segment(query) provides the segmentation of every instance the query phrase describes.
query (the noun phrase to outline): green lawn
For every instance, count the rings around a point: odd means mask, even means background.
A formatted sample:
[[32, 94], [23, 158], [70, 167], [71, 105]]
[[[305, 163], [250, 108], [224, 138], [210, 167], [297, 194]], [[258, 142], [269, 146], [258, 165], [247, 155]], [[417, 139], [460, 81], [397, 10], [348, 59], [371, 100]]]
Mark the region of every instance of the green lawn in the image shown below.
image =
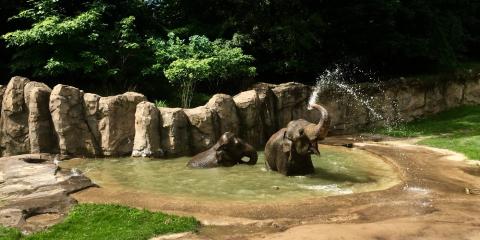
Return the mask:
[[391, 129], [385, 129], [380, 132], [389, 136], [403, 137], [412, 137], [427, 136], [428, 138], [421, 141], [418, 143], [430, 146], [435, 147], [448, 149], [465, 154], [470, 159], [480, 160], [480, 106], [465, 106], [446, 111], [430, 117], [420, 120], [398, 126]]
[[4, 228], [0, 228], [0, 240], [45, 240], [49, 239], [62, 240], [109, 240], [113, 239], [118, 240], [146, 240], [161, 234], [195, 231], [199, 225], [198, 221], [191, 217], [181, 217], [143, 210], [116, 205], [81, 204], [74, 207], [67, 218], [61, 223], [57, 224], [45, 231], [26, 236], [22, 236], [19, 232], [13, 229]]

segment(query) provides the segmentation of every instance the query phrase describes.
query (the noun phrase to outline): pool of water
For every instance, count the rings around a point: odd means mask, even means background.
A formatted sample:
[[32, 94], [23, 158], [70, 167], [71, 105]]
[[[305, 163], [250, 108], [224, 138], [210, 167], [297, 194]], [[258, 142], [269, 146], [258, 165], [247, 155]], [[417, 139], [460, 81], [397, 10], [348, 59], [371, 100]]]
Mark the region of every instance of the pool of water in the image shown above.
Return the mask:
[[322, 155], [313, 157], [316, 173], [308, 176], [294, 177], [286, 177], [275, 172], [270, 172], [265, 169], [263, 152], [259, 152], [259, 160], [255, 166], [239, 165], [229, 168], [199, 169], [188, 169], [186, 164], [190, 158], [186, 157], [168, 160], [135, 158], [87, 159], [73, 159], [61, 163], [62, 167], [79, 169], [101, 187], [108, 188], [118, 188], [129, 191], [152, 193], [173, 197], [184, 197], [209, 200], [214, 199], [248, 201], [284, 199], [339, 195], [387, 189], [399, 183], [400, 179], [392, 166], [376, 156], [362, 150], [339, 147], [321, 146]]

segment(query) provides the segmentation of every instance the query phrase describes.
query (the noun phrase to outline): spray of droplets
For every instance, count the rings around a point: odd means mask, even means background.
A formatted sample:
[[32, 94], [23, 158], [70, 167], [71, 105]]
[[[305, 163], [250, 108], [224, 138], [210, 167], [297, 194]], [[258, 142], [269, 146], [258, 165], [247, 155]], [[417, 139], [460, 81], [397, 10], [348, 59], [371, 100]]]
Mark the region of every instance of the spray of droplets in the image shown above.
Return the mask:
[[376, 99], [368, 94], [363, 92], [363, 90], [359, 85], [354, 83], [358, 82], [357, 76], [362, 79], [363, 82], [368, 81], [371, 87], [377, 88], [377, 91], [384, 92], [379, 81], [374, 76], [374, 74], [363, 70], [357, 67], [349, 65], [349, 66], [338, 65], [332, 70], [327, 70], [317, 78], [317, 81], [308, 103], [309, 107], [314, 103], [318, 103], [318, 98], [324, 91], [333, 89], [334, 91], [342, 96], [348, 96], [353, 100], [344, 104], [350, 104], [350, 107], [358, 107], [358, 105], [366, 109], [371, 117], [371, 121], [382, 121], [387, 127], [393, 122], [384, 115], [381, 110], [382, 106], [376, 105], [374, 104], [380, 102], [383, 104], [388, 104], [380, 101], [375, 101]]

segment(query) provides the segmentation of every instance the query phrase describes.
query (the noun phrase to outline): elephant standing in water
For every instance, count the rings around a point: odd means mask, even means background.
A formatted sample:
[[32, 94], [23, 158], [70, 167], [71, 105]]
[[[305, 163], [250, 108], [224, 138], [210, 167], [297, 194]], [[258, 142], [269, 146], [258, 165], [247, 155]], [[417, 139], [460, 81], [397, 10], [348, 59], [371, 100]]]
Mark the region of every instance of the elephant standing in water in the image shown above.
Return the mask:
[[319, 154], [317, 141], [324, 139], [328, 133], [330, 122], [327, 110], [322, 106], [317, 104], [313, 104], [310, 106], [321, 112], [321, 118], [317, 124], [308, 122], [308, 121], [302, 119], [290, 121], [286, 128], [281, 129], [273, 135], [270, 138], [266, 144], [265, 151], [265, 161], [268, 169], [279, 172], [286, 176], [305, 175], [314, 173], [314, 168], [310, 154]]
[[[257, 153], [254, 147], [240, 139], [230, 132], [225, 132], [220, 138], [214, 146], [207, 150], [196, 155], [188, 162], [187, 166], [193, 168], [210, 168], [222, 166], [225, 167], [229, 167], [233, 166], [237, 164], [242, 164], [255, 165], [258, 159]], [[247, 157], [250, 159], [247, 161], [243, 161], [242, 158]]]

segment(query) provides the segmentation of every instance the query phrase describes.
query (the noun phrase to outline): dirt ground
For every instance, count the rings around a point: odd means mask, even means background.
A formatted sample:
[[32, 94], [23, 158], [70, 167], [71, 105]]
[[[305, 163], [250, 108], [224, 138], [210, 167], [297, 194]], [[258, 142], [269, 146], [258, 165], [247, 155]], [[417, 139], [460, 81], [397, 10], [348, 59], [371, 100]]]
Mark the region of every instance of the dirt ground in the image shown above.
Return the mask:
[[[480, 166], [473, 161], [466, 160], [462, 155], [449, 151], [414, 145], [405, 142], [391, 141], [382, 142], [356, 142], [353, 146], [379, 156], [396, 168], [403, 182], [387, 190], [347, 195], [298, 200], [294, 202], [263, 203], [253, 205], [239, 202], [222, 204], [218, 203], [199, 202], [188, 199], [171, 199], [150, 195], [119, 191], [115, 189], [92, 188], [75, 194], [74, 197], [81, 202], [115, 203], [184, 215], [192, 215], [198, 218], [204, 225], [198, 233], [178, 236], [170, 239], [312, 239], [352, 240], [359, 239], [460, 239], [475, 240], [480, 239], [480, 197], [477, 193], [480, 188]], [[327, 144], [338, 145], [354, 141], [349, 138], [336, 138], [328, 140]], [[470, 190], [471, 195], [466, 193], [466, 188]]]

